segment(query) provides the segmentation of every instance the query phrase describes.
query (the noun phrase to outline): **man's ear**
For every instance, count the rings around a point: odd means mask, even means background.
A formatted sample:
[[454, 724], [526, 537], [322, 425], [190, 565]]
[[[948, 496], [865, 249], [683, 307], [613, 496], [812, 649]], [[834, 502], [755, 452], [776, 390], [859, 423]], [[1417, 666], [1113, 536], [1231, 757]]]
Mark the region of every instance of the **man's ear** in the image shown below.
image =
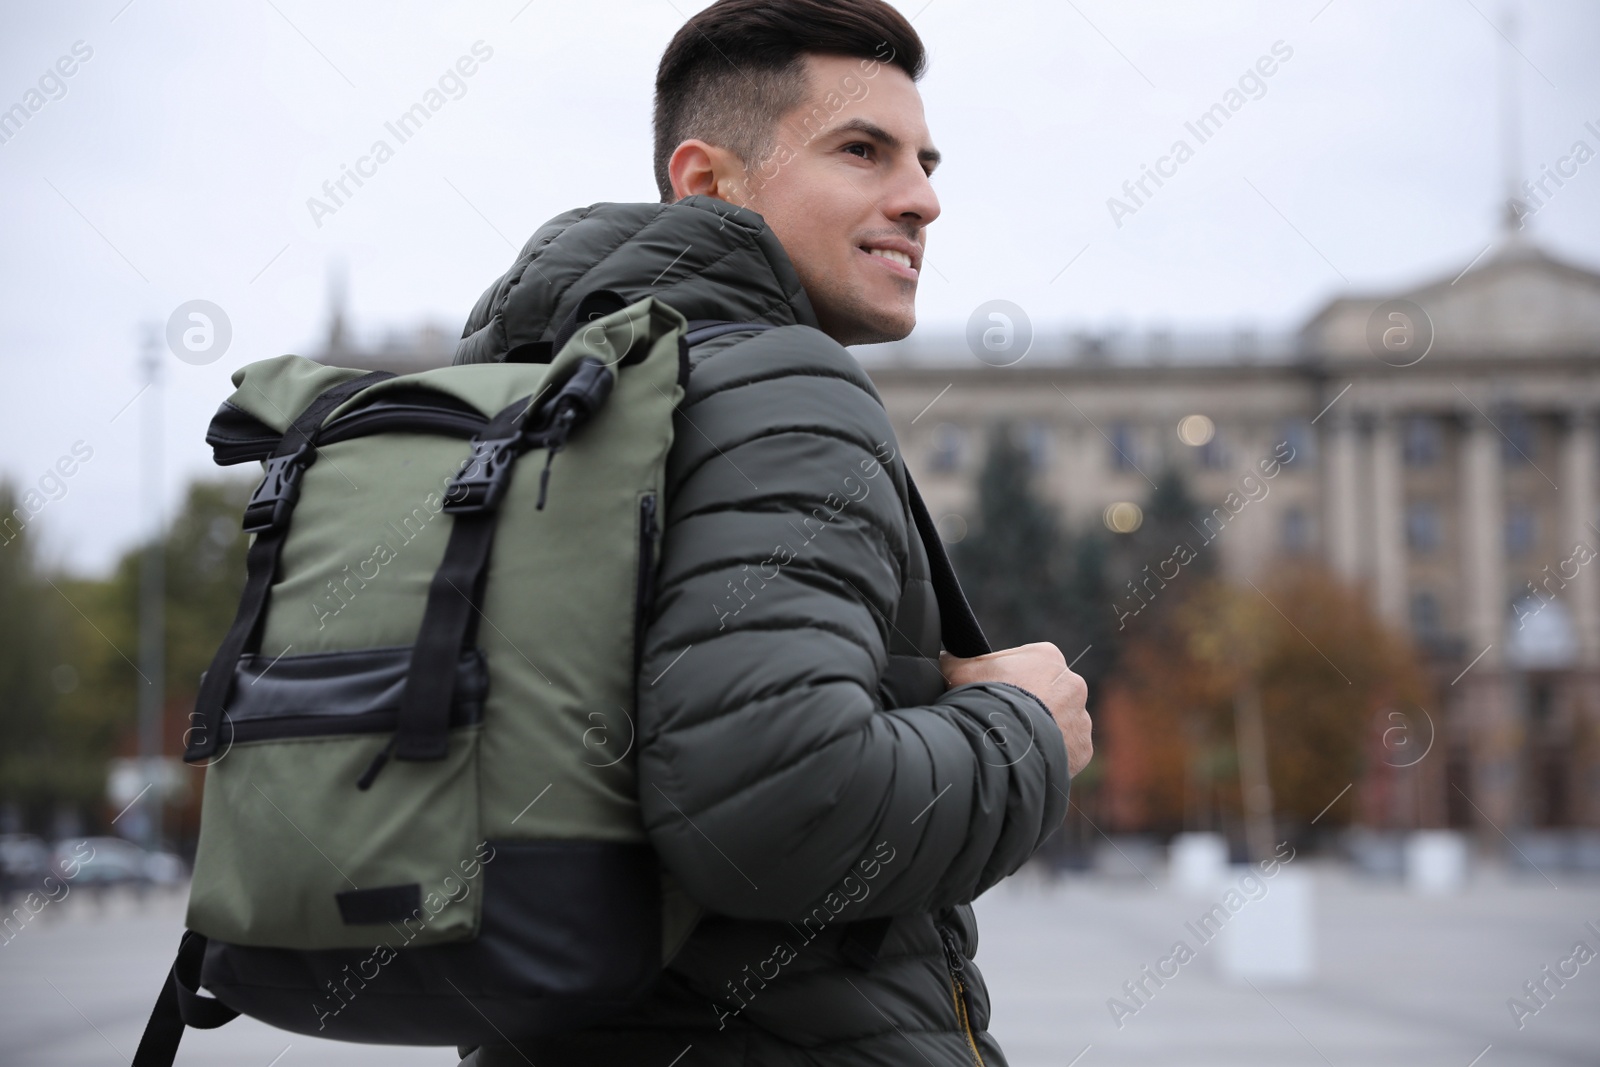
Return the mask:
[[729, 150], [697, 139], [689, 139], [679, 144], [669, 162], [669, 174], [675, 201], [694, 195], [704, 195], [745, 207], [744, 181], [746, 168], [738, 156]]

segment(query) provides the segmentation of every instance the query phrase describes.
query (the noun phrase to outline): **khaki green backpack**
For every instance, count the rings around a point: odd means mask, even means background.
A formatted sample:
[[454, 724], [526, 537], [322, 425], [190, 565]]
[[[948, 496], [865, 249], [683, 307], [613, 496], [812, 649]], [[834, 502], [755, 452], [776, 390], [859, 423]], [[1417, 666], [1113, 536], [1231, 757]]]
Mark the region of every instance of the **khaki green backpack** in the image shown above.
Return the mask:
[[266, 476], [247, 506], [248, 576], [237, 617], [202, 682], [184, 759], [207, 766], [201, 829], [184, 940], [134, 1063], [170, 1065], [185, 1026], [215, 1027], [242, 1013], [294, 1032], [375, 1044], [468, 1045], [513, 1041], [596, 1022], [641, 996], [691, 929], [698, 913], [661, 872], [640, 824], [633, 759], [636, 676], [654, 576], [665, 467], [693, 341], [762, 324], [692, 324], [654, 298], [626, 306], [613, 292], [589, 293], [550, 343], [524, 347], [505, 363], [458, 366], [399, 376], [339, 369], [290, 355], [245, 366], [207, 434], [219, 464], [264, 460]]

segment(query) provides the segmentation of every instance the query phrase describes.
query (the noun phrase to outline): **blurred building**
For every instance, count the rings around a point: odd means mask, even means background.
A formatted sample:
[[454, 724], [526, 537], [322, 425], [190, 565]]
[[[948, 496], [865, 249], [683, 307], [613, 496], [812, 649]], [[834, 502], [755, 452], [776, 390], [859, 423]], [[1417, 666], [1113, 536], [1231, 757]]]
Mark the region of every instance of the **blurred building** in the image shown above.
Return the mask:
[[1177, 466], [1204, 507], [1191, 547], [1217, 553], [1223, 574], [1246, 578], [1283, 561], [1316, 560], [1365, 588], [1382, 619], [1410, 635], [1430, 659], [1444, 707], [1429, 710], [1436, 747], [1412, 814], [1418, 821], [1515, 829], [1600, 824], [1600, 370], [1600, 273], [1562, 262], [1509, 226], [1497, 243], [1464, 269], [1406, 292], [1340, 296], [1291, 335], [1087, 334], [1034, 337], [1025, 354], [985, 340], [1018, 342], [1024, 328], [1003, 310], [961, 336], [915, 339], [865, 354], [913, 470], [946, 539], [964, 534], [990, 425], [1007, 419], [1031, 456], [1038, 484], [1071, 524], [1128, 529], [1162, 469]]
[[459, 334], [434, 323], [426, 323], [407, 329], [387, 329], [375, 337], [361, 337], [349, 322], [347, 287], [342, 270], [335, 270], [330, 277], [328, 326], [320, 348], [308, 357], [327, 365], [372, 370], [383, 370], [404, 374], [450, 365]]

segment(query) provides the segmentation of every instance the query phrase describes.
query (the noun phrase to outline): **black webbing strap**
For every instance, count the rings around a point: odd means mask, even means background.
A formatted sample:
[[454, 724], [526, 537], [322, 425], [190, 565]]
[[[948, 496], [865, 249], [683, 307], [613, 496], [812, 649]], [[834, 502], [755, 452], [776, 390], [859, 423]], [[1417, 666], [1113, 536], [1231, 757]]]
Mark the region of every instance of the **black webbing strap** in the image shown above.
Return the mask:
[[684, 339], [686, 344], [691, 347], [720, 336], [734, 332], [751, 331], [763, 332], [777, 327], [773, 324], [759, 323], [744, 323], [719, 320], [690, 320], [687, 324], [687, 331]]
[[[403, 760], [442, 760], [448, 753], [449, 721], [462, 651], [473, 646], [498, 518], [493, 495], [485, 495], [483, 506], [463, 511], [464, 497], [453, 489], [447, 492], [445, 510], [453, 513], [451, 532], [440, 564], [433, 577], [398, 712], [394, 757]], [[459, 477], [476, 475], [479, 479], [509, 476], [509, 471], [493, 469], [516, 461], [529, 442], [520, 442], [523, 423], [533, 405], [525, 397], [499, 412], [476, 441], [474, 454]]]
[[247, 579], [235, 619], [202, 679], [186, 741], [184, 760], [191, 762], [207, 759], [214, 755], [219, 744], [223, 710], [228, 699], [236, 664], [250, 642], [267, 600], [280, 551], [286, 537], [286, 529], [267, 530], [258, 535], [247, 551]]
[[186, 1026], [198, 1029], [211, 1029], [224, 1025], [240, 1014], [218, 1000], [202, 995], [199, 991], [201, 970], [207, 941], [205, 936], [185, 930], [177, 955], [150, 1017], [132, 1062], [133, 1067], [172, 1067]]
[[905, 474], [912, 514], [928, 558], [931, 579], [940, 611], [942, 644], [950, 653], [963, 658], [987, 654], [992, 650], [963, 592], [934, 523], [908, 469]]
[[256, 650], [260, 636], [261, 622], [277, 569], [280, 552], [288, 533], [290, 516], [298, 496], [300, 476], [316, 460], [316, 439], [328, 414], [358, 392], [394, 375], [387, 372], [374, 372], [337, 384], [324, 391], [295, 419], [266, 463], [266, 474], [245, 509], [244, 529], [257, 534], [247, 553], [247, 575], [236, 616], [204, 676], [196, 702], [184, 758], [191, 762], [213, 757], [220, 742], [222, 718], [233, 680], [235, 665], [243, 654]]
[[400, 760], [437, 760], [447, 756], [450, 711], [453, 703], [461, 652], [475, 641], [477, 622], [497, 521], [494, 510], [456, 516], [442, 561], [431, 582], [423, 620], [414, 647], [398, 714], [394, 754]]
[[[536, 442], [523, 435], [523, 424], [533, 411], [528, 401], [519, 401], [499, 412], [475, 441], [475, 453], [457, 482], [481, 495], [483, 506], [463, 498], [446, 502], [445, 510], [454, 514], [451, 532], [440, 566], [434, 574], [399, 709], [393, 752], [395, 759], [419, 761], [443, 759], [448, 753], [449, 723], [460, 655], [474, 644], [496, 527], [498, 494], [486, 488], [489, 481], [509, 482], [509, 465]], [[608, 290], [595, 290], [579, 300], [557, 332], [551, 346], [558, 351], [583, 323], [626, 306], [620, 295]], [[684, 340], [691, 345], [729, 332], [774, 329], [770, 324], [694, 320]], [[363, 780], [367, 783], [381, 762]], [[594, 403], [604, 402], [604, 390]]]

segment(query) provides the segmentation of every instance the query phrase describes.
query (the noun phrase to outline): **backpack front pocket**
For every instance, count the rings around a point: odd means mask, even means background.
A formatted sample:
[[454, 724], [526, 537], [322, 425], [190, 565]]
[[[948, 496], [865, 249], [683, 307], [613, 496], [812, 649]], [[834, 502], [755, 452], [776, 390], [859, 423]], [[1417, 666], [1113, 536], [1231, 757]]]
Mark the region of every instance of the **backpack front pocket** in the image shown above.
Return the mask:
[[413, 650], [406, 647], [279, 657], [243, 656], [237, 666], [218, 750], [206, 772], [204, 811], [187, 921], [190, 928], [217, 940], [242, 945], [308, 950], [396, 944], [435, 944], [470, 939], [478, 930], [482, 899], [478, 753], [487, 678], [483, 657], [476, 650], [460, 657], [444, 757], [424, 760], [388, 759]]

